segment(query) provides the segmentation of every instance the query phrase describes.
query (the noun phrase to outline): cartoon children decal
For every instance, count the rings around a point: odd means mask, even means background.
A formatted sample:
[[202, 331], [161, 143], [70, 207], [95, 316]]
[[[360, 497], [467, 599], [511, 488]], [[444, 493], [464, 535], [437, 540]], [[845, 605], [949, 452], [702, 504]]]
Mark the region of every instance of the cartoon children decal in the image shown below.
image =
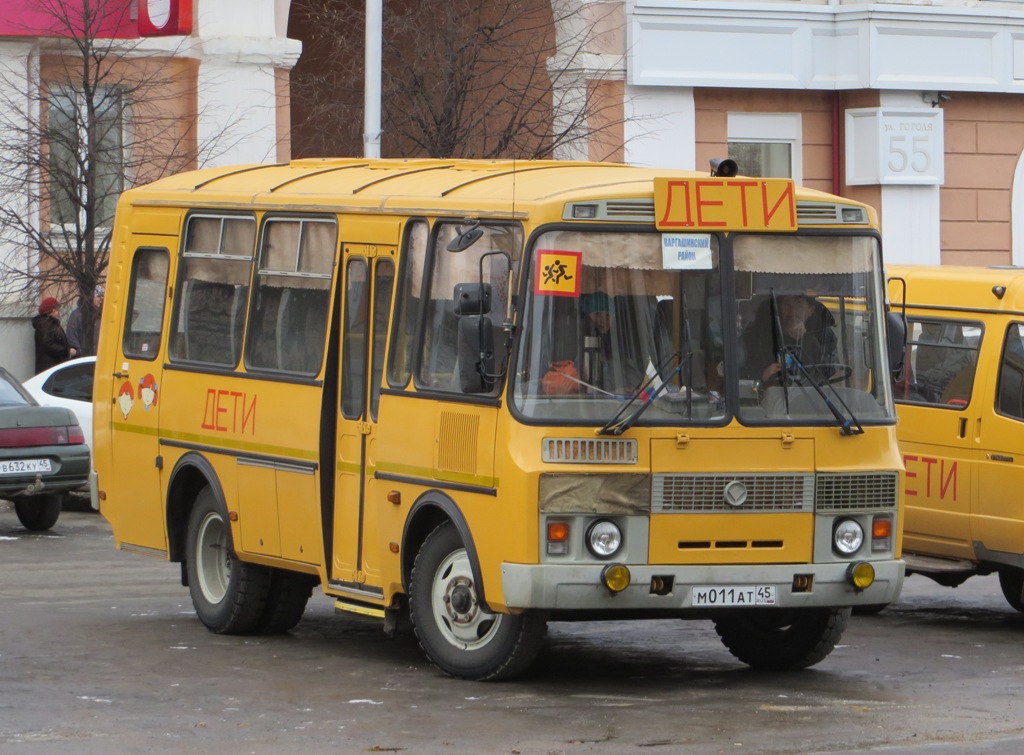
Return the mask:
[[139, 381], [139, 396], [144, 405], [144, 408], [147, 412], [151, 407], [157, 403], [158, 389], [154, 376], [151, 374], [147, 374]]
[[135, 397], [132, 385], [129, 381], [125, 381], [121, 386], [118, 392], [117, 401], [118, 405], [122, 412], [124, 418], [127, 419], [132, 407]]

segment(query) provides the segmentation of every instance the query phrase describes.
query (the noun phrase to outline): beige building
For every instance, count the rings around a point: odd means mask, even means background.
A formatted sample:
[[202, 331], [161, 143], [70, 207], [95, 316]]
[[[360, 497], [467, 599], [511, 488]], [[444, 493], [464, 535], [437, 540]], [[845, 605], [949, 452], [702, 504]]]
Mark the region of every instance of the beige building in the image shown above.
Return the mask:
[[712, 156], [735, 155], [742, 171], [789, 176], [809, 186], [866, 200], [880, 210], [886, 258], [892, 261], [953, 264], [1024, 264], [1024, 38], [1024, 4], [1018, 0], [888, 0], [884, 2], [761, 0], [627, 0], [621, 5], [622, 31], [613, 46], [592, 56], [590, 78], [601, 81], [609, 97], [619, 97], [625, 122], [620, 158], [630, 163], [704, 169]]

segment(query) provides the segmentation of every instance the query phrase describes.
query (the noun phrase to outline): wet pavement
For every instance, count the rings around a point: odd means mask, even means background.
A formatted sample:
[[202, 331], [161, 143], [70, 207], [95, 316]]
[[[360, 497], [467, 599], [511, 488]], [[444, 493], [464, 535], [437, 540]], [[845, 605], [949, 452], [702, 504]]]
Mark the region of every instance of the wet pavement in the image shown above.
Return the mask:
[[509, 683], [475, 683], [448, 679], [425, 660], [412, 635], [389, 640], [372, 620], [334, 614], [332, 601], [315, 591], [305, 617], [291, 633], [276, 637], [229, 637], [210, 634], [195, 617], [177, 565], [115, 550], [106, 521], [91, 511], [65, 511], [51, 533], [31, 533], [20, 527], [12, 509], [0, 502], [0, 753], [351, 753], [374, 752], [453, 753], [787, 753], [832, 752], [1017, 753], [1024, 749], [1024, 617], [1005, 604], [995, 577], [974, 578], [955, 590], [941, 587], [920, 576], [909, 578], [900, 602], [876, 616], [854, 616], [840, 646], [816, 668], [794, 673], [757, 673], [732, 658], [708, 622], [659, 621], [551, 624], [547, 645], [529, 676]]

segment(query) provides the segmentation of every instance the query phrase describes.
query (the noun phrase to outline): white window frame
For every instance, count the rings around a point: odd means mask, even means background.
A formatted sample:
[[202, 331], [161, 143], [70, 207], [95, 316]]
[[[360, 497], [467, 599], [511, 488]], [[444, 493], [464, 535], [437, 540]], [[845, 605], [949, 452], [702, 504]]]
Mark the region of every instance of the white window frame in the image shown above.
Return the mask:
[[[802, 113], [751, 113], [745, 112], [737, 113], [729, 112], [727, 116], [727, 142], [732, 143], [782, 143], [791, 145], [791, 156], [790, 177], [798, 184], [803, 183], [802, 146]], [[742, 175], [744, 166], [739, 166]]]
[[[130, 132], [131, 108], [123, 103], [120, 107], [121, 125], [121, 151], [120, 155], [121, 183], [122, 192], [130, 187], [130, 178], [128, 169], [131, 133]], [[82, 93], [72, 87], [63, 84], [51, 82], [47, 87], [47, 109], [51, 107], [52, 98], [56, 95], [67, 97], [72, 100], [76, 109], [81, 107]], [[53, 230], [71, 228], [75, 223], [59, 223], [54, 220], [55, 205], [54, 198], [50, 196], [50, 206], [49, 217], [43, 221]], [[100, 229], [112, 229], [114, 220], [112, 215], [108, 224], [100, 225]], [[78, 139], [79, 149], [85, 141], [85, 133], [79, 133]], [[78, 226], [84, 226], [85, 220], [80, 211], [77, 221]], [[82, 124], [76, 121], [76, 125], [82, 130]], [[48, 122], [45, 131], [49, 131], [50, 126]], [[120, 96], [125, 97], [123, 91]], [[47, 114], [47, 121], [51, 117]]]

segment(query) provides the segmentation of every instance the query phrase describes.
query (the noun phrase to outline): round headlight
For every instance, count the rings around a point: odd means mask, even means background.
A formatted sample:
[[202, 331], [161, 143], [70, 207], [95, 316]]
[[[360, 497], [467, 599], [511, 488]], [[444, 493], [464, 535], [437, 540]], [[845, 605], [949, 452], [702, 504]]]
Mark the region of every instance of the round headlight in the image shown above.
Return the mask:
[[835, 526], [833, 534], [834, 548], [838, 553], [845, 555], [851, 555], [857, 552], [864, 542], [864, 532], [862, 527], [857, 521], [850, 519], [845, 519], [838, 522]]
[[594, 556], [602, 559], [611, 557], [618, 551], [622, 543], [622, 534], [620, 529], [614, 522], [607, 520], [598, 520], [589, 527], [586, 534], [586, 543], [589, 550]]

